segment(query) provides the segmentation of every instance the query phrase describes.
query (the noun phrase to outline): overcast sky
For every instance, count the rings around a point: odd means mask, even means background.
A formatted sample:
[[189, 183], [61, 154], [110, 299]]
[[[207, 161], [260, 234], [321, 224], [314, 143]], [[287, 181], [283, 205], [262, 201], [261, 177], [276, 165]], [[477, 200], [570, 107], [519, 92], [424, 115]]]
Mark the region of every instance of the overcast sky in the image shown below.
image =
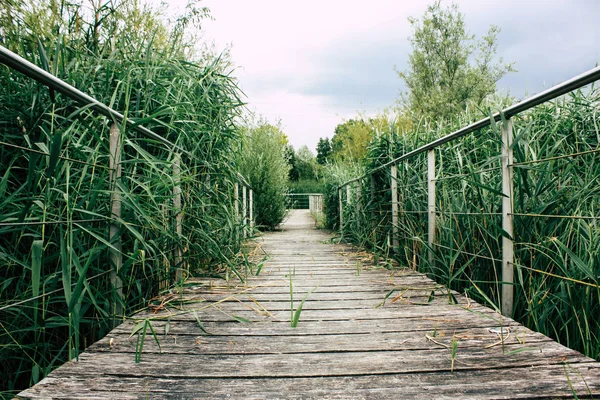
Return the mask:
[[[236, 73], [250, 109], [274, 122], [281, 120], [285, 132], [295, 149], [306, 144], [313, 152], [320, 137], [331, 137], [337, 124], [362, 112], [370, 116], [394, 104], [404, 87], [394, 68], [405, 70], [411, 48], [408, 39], [412, 32], [407, 17], [421, 17], [430, 1], [414, 0], [371, 0], [367, 1], [309, 0], [298, 1], [274, 0], [204, 0], [202, 4], [210, 8], [214, 21], [204, 22], [205, 39], [213, 40], [218, 51], [230, 47], [233, 62], [239, 66]], [[594, 67], [600, 59], [600, 0], [458, 0], [457, 4], [465, 16], [468, 30], [478, 36], [486, 33], [491, 23], [499, 26], [498, 56], [507, 61], [514, 61], [517, 71], [499, 81], [498, 88], [519, 98], [533, 94]]]

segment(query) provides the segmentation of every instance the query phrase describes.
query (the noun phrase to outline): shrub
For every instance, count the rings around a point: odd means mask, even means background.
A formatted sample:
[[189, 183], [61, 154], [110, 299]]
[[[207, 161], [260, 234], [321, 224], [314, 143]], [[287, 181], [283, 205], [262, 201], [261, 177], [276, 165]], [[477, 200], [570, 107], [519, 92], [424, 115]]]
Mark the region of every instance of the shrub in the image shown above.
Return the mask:
[[254, 127], [248, 127], [244, 129], [243, 149], [240, 161], [240, 169], [253, 189], [254, 193], [255, 222], [259, 228], [272, 230], [282, 221], [286, 214], [286, 199], [285, 195], [287, 191], [288, 175], [290, 167], [285, 156], [285, 145], [287, 140], [280, 128], [261, 121]]

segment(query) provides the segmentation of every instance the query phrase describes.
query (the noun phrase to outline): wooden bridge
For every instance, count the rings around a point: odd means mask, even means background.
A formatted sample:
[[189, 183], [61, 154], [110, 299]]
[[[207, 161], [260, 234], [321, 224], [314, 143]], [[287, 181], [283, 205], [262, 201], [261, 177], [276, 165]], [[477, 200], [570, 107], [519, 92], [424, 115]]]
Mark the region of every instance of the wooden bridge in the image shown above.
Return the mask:
[[[28, 398], [421, 398], [559, 398], [600, 396], [600, 364], [469, 299], [451, 292], [420, 274], [410, 270], [389, 269], [373, 265], [368, 256], [345, 246], [331, 243], [328, 233], [314, 229], [314, 223], [306, 210], [293, 211], [280, 232], [264, 234], [259, 240], [260, 247], [268, 256], [260, 274], [239, 285], [213, 280], [190, 280], [180, 296], [165, 297], [155, 312], [145, 311], [119, 326], [73, 361], [59, 368], [38, 384], [19, 395]], [[307, 295], [297, 327], [291, 327], [291, 289], [295, 311]], [[143, 329], [147, 330], [141, 354], [140, 347]], [[135, 326], [141, 327], [137, 334], [132, 335]]]

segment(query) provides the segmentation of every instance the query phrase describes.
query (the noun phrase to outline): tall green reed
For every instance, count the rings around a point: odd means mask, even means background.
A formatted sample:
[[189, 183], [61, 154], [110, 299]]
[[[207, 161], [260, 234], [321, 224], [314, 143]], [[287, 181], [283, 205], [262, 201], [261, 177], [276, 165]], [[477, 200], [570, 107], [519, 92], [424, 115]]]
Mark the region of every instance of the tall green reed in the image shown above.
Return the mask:
[[[599, 216], [600, 196], [600, 134], [597, 114], [600, 92], [593, 86], [575, 92], [514, 117], [514, 161], [515, 319], [593, 358], [600, 359], [600, 288]], [[427, 244], [427, 161], [424, 153], [398, 164], [399, 223], [398, 227], [399, 247], [395, 249], [395, 257], [403, 265], [426, 273], [441, 282], [495, 308], [499, 308], [501, 275], [500, 271], [502, 232], [501, 211], [500, 132], [492, 127], [484, 129], [436, 149], [436, 241], [431, 249]], [[344, 207], [344, 239], [380, 252], [392, 253], [391, 242], [390, 172], [384, 169], [361, 181], [360, 207], [349, 204]], [[366, 171], [466, 125], [478, 116], [463, 115], [455, 124], [432, 125], [422, 121], [410, 132], [402, 132], [394, 126], [371, 143], [365, 163]], [[329, 200], [330, 205], [338, 202], [337, 196]]]
[[[190, 43], [181, 41], [181, 32], [170, 31], [147, 9], [135, 14], [136, 2], [110, 3], [98, 12], [103, 21], [97, 32], [86, 31], [85, 16], [77, 4], [70, 4], [48, 18], [35, 9], [11, 9], [10, 15], [1, 12], [2, 44], [174, 143], [192, 155], [182, 155], [180, 179], [173, 177], [174, 150], [121, 125], [123, 177], [115, 184], [122, 197], [122, 214], [118, 221], [123, 263], [120, 273], [124, 296], [122, 300], [125, 315], [145, 306], [165, 282], [173, 282], [177, 268], [196, 274], [224, 274], [234, 266], [230, 260], [240, 247], [239, 222], [234, 213], [233, 197], [240, 137], [235, 121], [242, 102], [227, 58], [207, 54], [189, 58]], [[10, 397], [18, 390], [37, 382], [60, 364], [72, 358], [111, 329], [113, 319], [122, 319], [123, 315], [112, 315], [111, 303], [115, 302], [110, 276], [109, 248], [115, 248], [109, 237], [111, 187], [109, 181], [109, 128], [113, 122], [5, 67], [0, 67], [0, 256], [1, 273], [0, 300], [0, 392]], [[180, 180], [184, 220], [182, 235], [177, 234], [174, 221], [173, 188]], [[147, 23], [140, 28], [124, 23], [137, 15]], [[175, 265], [178, 248], [183, 254], [182, 263]]]

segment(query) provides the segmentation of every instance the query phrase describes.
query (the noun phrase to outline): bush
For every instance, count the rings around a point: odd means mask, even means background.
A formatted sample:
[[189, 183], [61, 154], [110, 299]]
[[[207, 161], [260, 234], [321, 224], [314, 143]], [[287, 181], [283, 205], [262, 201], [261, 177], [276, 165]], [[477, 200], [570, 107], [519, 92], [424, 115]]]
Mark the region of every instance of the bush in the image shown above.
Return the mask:
[[290, 167], [285, 156], [285, 145], [287, 140], [280, 128], [261, 121], [258, 126], [244, 129], [243, 149], [240, 161], [240, 170], [253, 188], [254, 194], [255, 224], [260, 228], [272, 230], [282, 221], [286, 214], [286, 199], [285, 195], [287, 191], [288, 175]]
[[[362, 173], [359, 165], [336, 162], [324, 170], [322, 180], [324, 183], [325, 220], [325, 226], [329, 229], [339, 229], [339, 201], [338, 186], [350, 179]], [[345, 199], [345, 194], [342, 195], [343, 199]]]
[[307, 180], [291, 181], [288, 183], [289, 187], [289, 192], [298, 194], [307, 193], [324, 193], [325, 189], [325, 184], [323, 180], [313, 180], [305, 179]]

